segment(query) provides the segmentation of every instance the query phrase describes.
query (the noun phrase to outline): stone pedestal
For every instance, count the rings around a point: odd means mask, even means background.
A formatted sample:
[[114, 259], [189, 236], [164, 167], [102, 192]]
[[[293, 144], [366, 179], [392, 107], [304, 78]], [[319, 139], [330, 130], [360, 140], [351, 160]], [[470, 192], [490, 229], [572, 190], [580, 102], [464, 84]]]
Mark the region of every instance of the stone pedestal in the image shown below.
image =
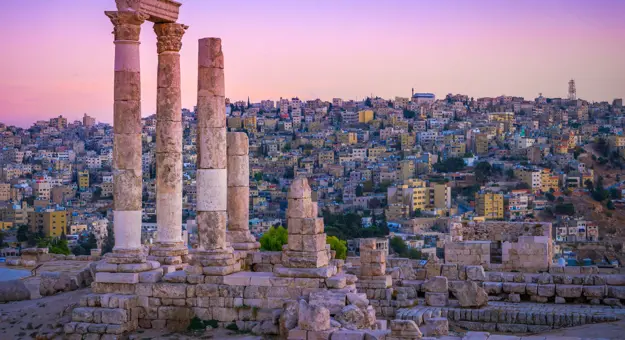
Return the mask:
[[205, 38], [199, 40], [198, 61], [198, 100], [196, 112], [197, 120], [197, 151], [198, 149], [196, 180], [197, 186], [197, 224], [198, 242], [192, 252], [192, 266], [188, 271], [197, 274], [202, 273], [206, 275], [226, 275], [240, 270], [240, 264], [235, 257], [234, 251], [226, 239], [227, 201], [228, 178], [227, 172], [225, 94], [224, 73], [224, 60], [221, 45], [221, 38]]
[[260, 249], [260, 245], [249, 231], [249, 141], [246, 133], [240, 132], [229, 132], [227, 135], [227, 154], [228, 180], [227, 205], [228, 221], [227, 240], [235, 250], [247, 251]]
[[287, 196], [288, 202], [287, 214], [288, 234], [288, 244], [283, 247], [282, 263], [284, 267], [276, 267], [274, 271], [276, 275], [285, 276], [314, 277], [321, 277], [326, 278], [336, 274], [336, 266], [329, 266], [329, 260], [331, 259], [330, 246], [326, 244], [326, 235], [324, 231], [323, 218], [316, 218], [316, 203], [312, 202], [311, 191], [306, 178], [297, 178], [292, 182]]
[[186, 261], [188, 251], [181, 238], [182, 230], [182, 130], [180, 64], [181, 39], [188, 27], [177, 23], [159, 23], [154, 25], [154, 30], [157, 36], [157, 49], [159, 54], [158, 58], [156, 132], [156, 200], [157, 226], [158, 230], [156, 243], [150, 250], [150, 259], [158, 261], [163, 265], [171, 265], [179, 267]]
[[115, 47], [114, 106], [114, 138], [113, 161], [114, 218], [115, 246], [112, 253], [107, 258], [110, 263], [120, 264], [145, 262], [145, 255], [142, 250], [141, 241], [142, 189], [142, 148], [141, 133], [142, 129], [141, 118], [140, 60], [139, 45], [140, 26], [148, 17], [137, 12], [114, 12], [105, 12], [114, 25]]
[[357, 287], [363, 289], [384, 289], [392, 287], [392, 280], [391, 276], [386, 274], [386, 254], [384, 250], [377, 249], [375, 238], [360, 239], [360, 274], [358, 278]]

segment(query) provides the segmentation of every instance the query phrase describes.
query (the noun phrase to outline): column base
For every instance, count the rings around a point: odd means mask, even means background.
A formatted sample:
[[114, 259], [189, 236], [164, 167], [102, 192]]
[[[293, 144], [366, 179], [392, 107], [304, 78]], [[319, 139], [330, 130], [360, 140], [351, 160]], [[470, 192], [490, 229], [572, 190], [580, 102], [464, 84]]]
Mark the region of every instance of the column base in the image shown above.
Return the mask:
[[219, 276], [228, 275], [241, 270], [241, 265], [239, 261], [239, 255], [235, 253], [233, 248], [228, 245], [224, 248], [211, 250], [191, 250], [191, 264], [186, 270], [195, 274], [201, 274], [209, 276]]
[[233, 249], [235, 250], [246, 251], [259, 250], [261, 246], [259, 242], [244, 242], [240, 243], [231, 243]]
[[136, 249], [119, 249], [113, 249], [113, 252], [105, 255], [106, 262], [113, 264], [122, 264], [145, 263], [146, 261], [146, 256], [142, 248]]
[[163, 265], [168, 265], [181, 266], [184, 264], [189, 262], [188, 249], [183, 242], [178, 242], [176, 243], [157, 243], [153, 245], [150, 249], [150, 254], [148, 257], [149, 260], [157, 261]]

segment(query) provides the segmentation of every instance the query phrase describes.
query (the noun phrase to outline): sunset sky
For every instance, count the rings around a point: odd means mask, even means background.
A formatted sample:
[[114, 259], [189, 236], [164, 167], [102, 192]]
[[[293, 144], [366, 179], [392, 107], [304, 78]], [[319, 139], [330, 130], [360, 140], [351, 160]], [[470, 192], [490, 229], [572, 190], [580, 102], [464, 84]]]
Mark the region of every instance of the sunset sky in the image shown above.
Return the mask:
[[[566, 97], [568, 80], [576, 79], [578, 97], [593, 101], [611, 100], [625, 95], [625, 1], [621, 0], [429, 0], [182, 0], [180, 22], [191, 26], [182, 40], [182, 106], [192, 108], [196, 101], [197, 40], [204, 37], [222, 37], [226, 63], [226, 95], [233, 100], [259, 100], [298, 96], [302, 99], [361, 98], [371, 95], [387, 98], [410, 95], [411, 88], [418, 92], [432, 92], [441, 97], [448, 93], [460, 93], [475, 97], [506, 95], [517, 95], [532, 99], [540, 92], [549, 97]], [[0, 122], [22, 126], [61, 114], [74, 121], [86, 113], [104, 122], [112, 122], [113, 62], [114, 49], [111, 22], [102, 12], [115, 9], [115, 0], [4, 0], [0, 17], [4, 27], [0, 57]], [[151, 23], [145, 22], [141, 33], [142, 105], [144, 117], [155, 112], [156, 92], [156, 39]]]

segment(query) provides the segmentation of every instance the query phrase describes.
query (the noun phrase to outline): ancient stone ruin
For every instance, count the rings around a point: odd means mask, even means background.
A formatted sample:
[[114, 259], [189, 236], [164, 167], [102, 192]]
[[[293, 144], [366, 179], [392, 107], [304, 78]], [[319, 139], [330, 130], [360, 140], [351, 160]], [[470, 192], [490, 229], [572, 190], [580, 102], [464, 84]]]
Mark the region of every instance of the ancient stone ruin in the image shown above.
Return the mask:
[[[139, 329], [161, 329], [165, 331], [186, 331], [193, 320], [209, 321], [214, 325], [260, 334], [270, 334], [293, 340], [326, 339], [414, 339], [447, 335], [450, 321], [469, 330], [509, 332], [534, 332], [556, 328], [615, 320], [610, 308], [621, 305], [625, 297], [625, 275], [599, 274], [597, 267], [562, 268], [543, 261], [551, 252], [550, 225], [522, 229], [509, 239], [494, 239], [503, 246], [505, 259], [497, 258], [499, 248], [480, 240], [488, 230], [452, 228], [452, 244], [445, 248], [445, 264], [434, 257], [427, 261], [387, 257], [384, 250], [376, 249], [376, 239], [360, 239], [360, 258], [334, 260], [307, 179], [294, 179], [287, 194], [288, 242], [280, 252], [259, 252], [259, 245], [249, 231], [249, 143], [245, 133], [226, 133], [224, 56], [219, 38], [199, 39], [197, 111], [197, 239], [190, 250], [183, 244], [181, 227], [182, 195], [182, 126], [180, 96], [180, 59], [181, 39], [188, 26], [176, 23], [180, 4], [170, 0], [117, 0], [117, 11], [106, 12], [114, 27], [115, 49], [114, 114], [114, 213], [115, 249], [94, 265], [95, 280], [91, 285], [92, 293], [83, 298], [64, 329], [68, 339], [115, 339]], [[158, 43], [157, 134], [157, 214], [158, 238], [147, 254], [141, 244], [141, 135], [139, 38], [141, 26], [147, 20], [153, 22]], [[529, 257], [529, 252], [541, 250], [538, 261]], [[577, 303], [585, 306], [567, 305], [565, 309], [561, 303]]]

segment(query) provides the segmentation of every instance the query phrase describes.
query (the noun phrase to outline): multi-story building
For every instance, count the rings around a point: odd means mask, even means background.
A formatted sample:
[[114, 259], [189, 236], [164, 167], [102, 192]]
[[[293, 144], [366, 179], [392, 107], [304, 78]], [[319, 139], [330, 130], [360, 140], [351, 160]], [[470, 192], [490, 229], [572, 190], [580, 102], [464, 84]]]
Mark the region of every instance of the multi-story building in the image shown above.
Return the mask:
[[485, 192], [484, 191], [476, 193], [476, 210], [478, 215], [482, 216], [486, 219], [504, 219], [504, 195], [499, 193], [495, 193]]
[[78, 177], [78, 186], [80, 190], [86, 190], [89, 188], [90, 180], [90, 176], [89, 171], [85, 170], [86, 171], [78, 171], [77, 175]]
[[361, 123], [368, 123], [374, 119], [374, 114], [373, 110], [362, 110], [358, 112], [358, 122]]
[[50, 200], [51, 184], [46, 180], [39, 180], [34, 183], [33, 188], [33, 192], [35, 196], [37, 199], [49, 201]]
[[67, 211], [61, 208], [53, 209], [47, 209], [37, 208], [34, 212], [29, 212], [29, 230], [34, 233], [42, 231], [46, 237], [58, 237], [66, 232], [67, 224]]
[[0, 183], [0, 201], [7, 201], [11, 199], [11, 185], [8, 183]]

